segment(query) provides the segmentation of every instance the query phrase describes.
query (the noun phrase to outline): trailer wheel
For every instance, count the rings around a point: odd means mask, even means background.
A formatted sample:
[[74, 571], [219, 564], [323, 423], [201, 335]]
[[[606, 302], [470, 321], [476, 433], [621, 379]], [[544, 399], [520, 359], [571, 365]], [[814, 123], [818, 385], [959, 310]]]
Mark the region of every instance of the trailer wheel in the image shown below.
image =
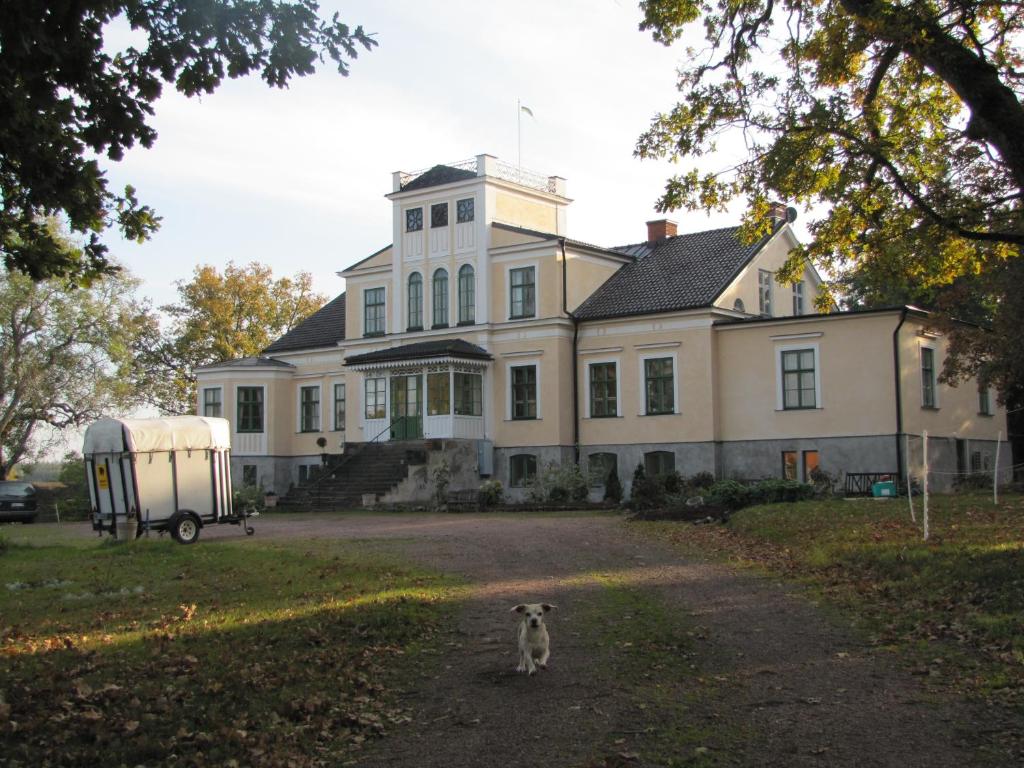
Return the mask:
[[180, 513], [174, 519], [171, 524], [171, 533], [173, 538], [180, 544], [191, 544], [198, 540], [200, 533], [200, 525], [199, 521], [193, 514], [187, 513]]

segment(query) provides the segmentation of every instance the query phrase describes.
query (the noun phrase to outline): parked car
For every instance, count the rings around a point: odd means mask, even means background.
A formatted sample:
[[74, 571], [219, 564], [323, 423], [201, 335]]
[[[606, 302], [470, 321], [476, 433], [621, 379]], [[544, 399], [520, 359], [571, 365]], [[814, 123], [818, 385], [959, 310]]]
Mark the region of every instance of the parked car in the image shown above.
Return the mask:
[[32, 483], [17, 481], [0, 481], [0, 522], [12, 522], [31, 523], [35, 522], [37, 515], [36, 489]]

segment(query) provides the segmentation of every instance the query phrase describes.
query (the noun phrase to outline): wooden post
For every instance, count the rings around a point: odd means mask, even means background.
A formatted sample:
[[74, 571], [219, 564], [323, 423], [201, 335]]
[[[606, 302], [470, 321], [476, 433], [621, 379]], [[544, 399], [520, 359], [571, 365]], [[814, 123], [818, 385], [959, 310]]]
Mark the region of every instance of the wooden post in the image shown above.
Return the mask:
[[994, 505], [998, 505], [998, 482], [999, 462], [1000, 448], [1002, 433], [1000, 429], [997, 436], [997, 441], [995, 453], [993, 488], [993, 501]]
[[923, 476], [923, 537], [926, 542], [929, 538], [929, 526], [928, 503], [929, 492], [928, 489], [929, 481], [928, 476], [929, 472], [928, 463], [928, 435], [927, 430], [922, 431], [923, 468], [922, 472]]
[[909, 433], [905, 435], [905, 441], [904, 462], [906, 470], [906, 484], [909, 508], [911, 519], [916, 525], [916, 517], [912, 497], [909, 444]]

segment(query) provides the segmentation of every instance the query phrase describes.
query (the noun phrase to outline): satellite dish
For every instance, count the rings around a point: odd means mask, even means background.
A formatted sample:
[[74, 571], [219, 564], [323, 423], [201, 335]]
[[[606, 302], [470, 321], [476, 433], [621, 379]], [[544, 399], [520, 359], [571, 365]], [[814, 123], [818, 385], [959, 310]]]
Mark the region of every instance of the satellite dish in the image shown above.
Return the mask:
[[797, 218], [798, 212], [794, 207], [790, 206], [786, 208], [786, 219], [788, 223], [793, 223]]

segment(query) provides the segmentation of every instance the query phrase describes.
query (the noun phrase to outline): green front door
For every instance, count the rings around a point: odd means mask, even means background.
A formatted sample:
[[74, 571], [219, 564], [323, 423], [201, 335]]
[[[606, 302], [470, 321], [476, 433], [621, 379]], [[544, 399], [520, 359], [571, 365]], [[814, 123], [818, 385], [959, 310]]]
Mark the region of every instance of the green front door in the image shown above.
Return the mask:
[[422, 375], [410, 375], [408, 376], [395, 376], [391, 378], [391, 418], [392, 424], [390, 438], [396, 440], [419, 439], [423, 436], [422, 419]]

